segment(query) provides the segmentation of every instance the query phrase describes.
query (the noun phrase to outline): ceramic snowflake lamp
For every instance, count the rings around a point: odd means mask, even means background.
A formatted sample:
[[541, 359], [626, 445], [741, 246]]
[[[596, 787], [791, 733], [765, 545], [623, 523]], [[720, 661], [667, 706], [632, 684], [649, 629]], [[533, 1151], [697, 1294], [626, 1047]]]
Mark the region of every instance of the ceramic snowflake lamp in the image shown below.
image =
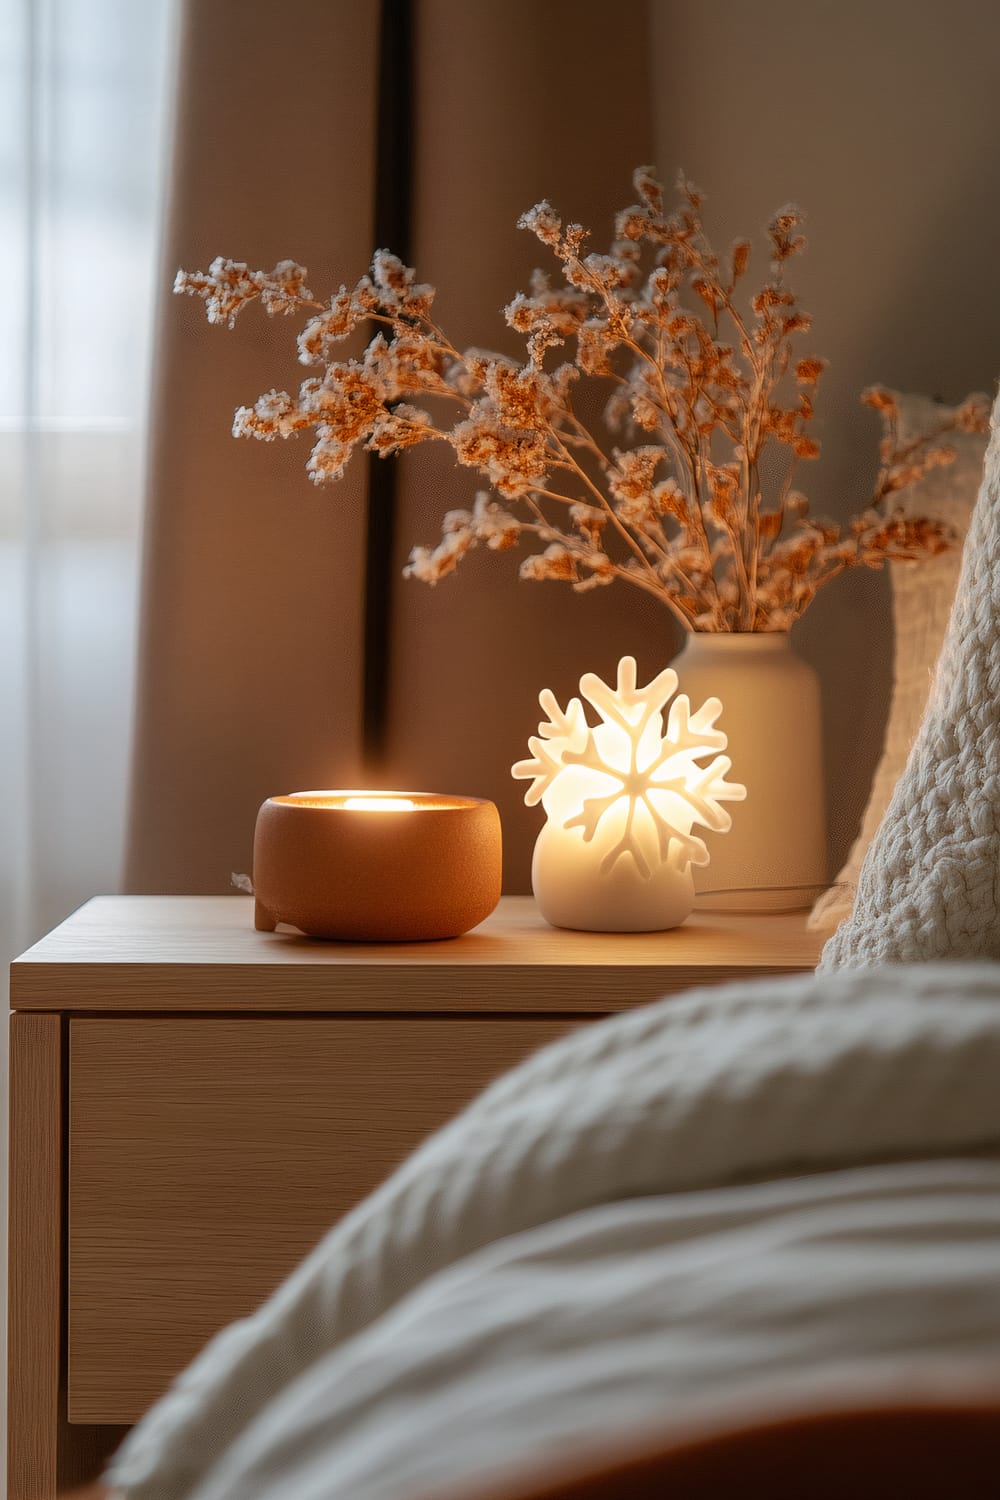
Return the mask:
[[513, 777], [532, 781], [524, 800], [530, 806], [541, 802], [547, 818], [534, 848], [532, 886], [542, 915], [554, 926], [596, 931], [651, 931], [676, 927], [691, 913], [694, 900], [693, 866], [708, 863], [706, 843], [692, 831], [696, 824], [722, 833], [732, 821], [722, 802], [743, 800], [746, 788], [724, 779], [732, 764], [724, 754], [726, 735], [715, 727], [723, 704], [711, 697], [693, 714], [687, 696], [677, 695], [678, 675], [668, 667], [643, 689], [637, 686], [636, 660], [627, 656], [619, 662], [615, 688], [592, 673], [580, 678], [580, 692], [600, 719], [592, 727], [580, 698], [572, 698], [564, 712], [550, 689], [542, 690], [538, 700], [546, 717], [528, 743], [533, 757], [512, 767]]

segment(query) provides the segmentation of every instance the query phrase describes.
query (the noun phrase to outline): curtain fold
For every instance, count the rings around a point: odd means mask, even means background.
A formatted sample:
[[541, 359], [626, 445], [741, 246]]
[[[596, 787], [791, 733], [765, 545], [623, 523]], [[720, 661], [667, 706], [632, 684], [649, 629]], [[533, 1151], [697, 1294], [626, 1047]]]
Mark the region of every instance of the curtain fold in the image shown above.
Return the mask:
[[271, 388], [301, 381], [292, 325], [250, 308], [233, 334], [206, 324], [202, 306], [171, 296], [174, 270], [204, 268], [220, 253], [264, 267], [290, 257], [307, 266], [315, 292], [325, 292], [370, 258], [378, 8], [345, 0], [304, 0], [294, 7], [294, 25], [275, 24], [274, 6], [261, 0], [188, 0], [184, 12], [174, 165], [161, 285], [144, 551], [141, 649], [125, 888], [130, 891], [226, 892], [233, 872], [249, 871], [256, 809], [272, 793], [357, 780], [359, 751], [366, 469], [356, 463], [337, 490], [315, 489], [305, 479], [306, 447], [294, 441], [264, 446], [230, 437], [233, 410]]
[[133, 672], [137, 550], [142, 508], [142, 463], [150, 340], [148, 328], [160, 211], [161, 166], [173, 76], [173, 0], [35, 0], [0, 6], [0, 273], [6, 293], [0, 301], [0, 770], [4, 792], [0, 824], [0, 956], [5, 962], [95, 892], [116, 889], [120, 877]]

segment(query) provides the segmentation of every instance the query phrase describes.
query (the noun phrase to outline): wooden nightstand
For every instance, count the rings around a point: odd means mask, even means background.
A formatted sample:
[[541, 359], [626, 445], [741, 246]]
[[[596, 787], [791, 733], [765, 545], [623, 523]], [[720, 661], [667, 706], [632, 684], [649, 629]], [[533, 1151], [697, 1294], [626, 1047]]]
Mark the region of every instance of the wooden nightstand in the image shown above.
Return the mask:
[[290, 933], [255, 933], [249, 898], [132, 897], [94, 899], [12, 965], [9, 1379], [9, 1500], [40, 1500], [93, 1474], [103, 1457], [216, 1329], [253, 1309], [341, 1214], [378, 1183], [411, 1148], [501, 1071], [573, 1026], [696, 984], [810, 969], [820, 947], [803, 916], [697, 916], [673, 933], [619, 936], [555, 931], [542, 922], [529, 898], [506, 898], [488, 922], [458, 941], [378, 947], [316, 943]]

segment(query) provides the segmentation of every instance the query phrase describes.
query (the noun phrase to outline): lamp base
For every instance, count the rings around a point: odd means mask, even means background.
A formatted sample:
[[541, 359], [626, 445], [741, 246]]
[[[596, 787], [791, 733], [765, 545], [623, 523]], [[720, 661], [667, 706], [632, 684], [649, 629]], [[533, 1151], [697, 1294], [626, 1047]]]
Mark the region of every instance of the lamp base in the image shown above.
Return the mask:
[[569, 830], [547, 822], [536, 841], [532, 865], [532, 887], [539, 910], [550, 926], [598, 932], [645, 932], [666, 930], [680, 925], [691, 913], [694, 901], [694, 885], [690, 867], [682, 871], [664, 860], [647, 875], [640, 874], [632, 857], [619, 858], [610, 870], [601, 870], [602, 850], [584, 842], [579, 829]]

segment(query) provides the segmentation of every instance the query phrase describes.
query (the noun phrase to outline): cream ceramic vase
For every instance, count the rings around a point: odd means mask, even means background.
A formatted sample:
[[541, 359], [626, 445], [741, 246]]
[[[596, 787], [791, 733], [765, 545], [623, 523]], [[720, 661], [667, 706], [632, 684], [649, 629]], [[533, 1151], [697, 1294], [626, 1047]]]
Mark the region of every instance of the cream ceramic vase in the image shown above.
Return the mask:
[[673, 665], [679, 676], [679, 689], [696, 704], [716, 695], [724, 704], [718, 727], [726, 733], [734, 778], [746, 785], [747, 800], [732, 810], [732, 828], [724, 834], [704, 833], [711, 863], [694, 871], [695, 910], [736, 911], [786, 911], [807, 908], [828, 884], [819, 684], [815, 671], [794, 653], [787, 633], [692, 633]]

